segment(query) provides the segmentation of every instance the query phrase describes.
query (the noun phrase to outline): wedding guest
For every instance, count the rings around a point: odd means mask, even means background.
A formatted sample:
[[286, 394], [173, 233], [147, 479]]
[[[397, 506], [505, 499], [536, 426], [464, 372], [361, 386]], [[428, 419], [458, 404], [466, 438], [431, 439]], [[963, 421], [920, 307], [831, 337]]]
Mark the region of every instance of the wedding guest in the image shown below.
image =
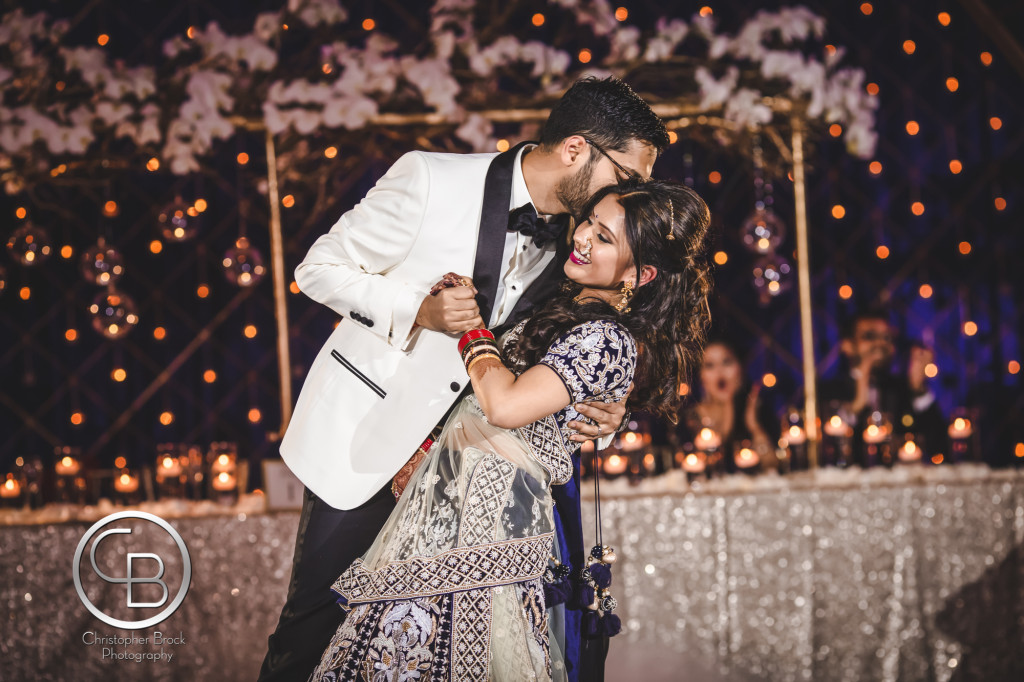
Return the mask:
[[695, 443], [702, 429], [709, 428], [720, 442], [717, 450], [722, 453], [725, 472], [733, 473], [738, 470], [735, 457], [740, 448], [749, 447], [757, 453], [760, 468], [771, 468], [777, 465], [774, 449], [779, 437], [780, 425], [770, 406], [760, 399], [760, 384], [750, 384], [745, 374], [739, 352], [733, 343], [718, 336], [706, 344], [700, 369], [700, 393], [698, 402], [688, 405], [680, 415], [676, 435], [678, 444]]
[[945, 420], [934, 395], [926, 384], [926, 368], [934, 359], [934, 353], [920, 343], [911, 344], [905, 372], [901, 374], [893, 370], [896, 351], [895, 334], [886, 311], [866, 310], [856, 314], [842, 330], [840, 349], [843, 358], [838, 375], [821, 383], [819, 391], [823, 419], [828, 419], [830, 414], [838, 414], [853, 428], [853, 458], [860, 463], [864, 452], [863, 433], [870, 419], [891, 424], [893, 435], [913, 434], [917, 445], [930, 455], [946, 449]]

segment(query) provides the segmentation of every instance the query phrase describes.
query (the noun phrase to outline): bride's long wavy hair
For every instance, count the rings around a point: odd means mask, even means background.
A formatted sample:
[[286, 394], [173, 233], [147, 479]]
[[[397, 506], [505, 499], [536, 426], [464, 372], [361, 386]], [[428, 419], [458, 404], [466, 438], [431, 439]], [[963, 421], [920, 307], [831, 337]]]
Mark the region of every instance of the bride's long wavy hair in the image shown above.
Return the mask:
[[616, 195], [625, 213], [625, 232], [638, 277], [644, 265], [657, 267], [657, 276], [642, 287], [636, 279], [629, 312], [620, 313], [608, 303], [592, 298], [575, 301], [583, 286], [571, 281], [564, 283], [561, 292], [530, 318], [516, 343], [514, 354], [525, 366], [536, 365], [556, 338], [583, 321], [605, 319], [616, 320], [629, 330], [638, 343], [639, 355], [634, 390], [629, 399], [630, 408], [642, 409], [675, 421], [680, 398], [678, 387], [700, 363], [704, 340], [710, 322], [709, 297], [711, 281], [705, 255], [710, 219], [709, 208], [696, 193], [684, 185], [667, 181], [651, 180], [646, 182], [628, 181], [600, 189], [587, 204], [582, 216], [589, 216], [597, 204], [608, 195]]

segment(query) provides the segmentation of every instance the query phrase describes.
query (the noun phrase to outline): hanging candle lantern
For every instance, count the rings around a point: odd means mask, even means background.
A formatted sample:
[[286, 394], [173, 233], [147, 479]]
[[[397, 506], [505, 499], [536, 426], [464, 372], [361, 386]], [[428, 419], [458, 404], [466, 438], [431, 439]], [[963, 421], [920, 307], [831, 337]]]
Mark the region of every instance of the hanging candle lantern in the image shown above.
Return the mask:
[[222, 262], [226, 279], [231, 283], [243, 287], [248, 287], [256, 284], [266, 273], [261, 254], [256, 248], [250, 245], [246, 237], [240, 237], [235, 241], [235, 246], [226, 252]]
[[102, 236], [96, 244], [83, 252], [80, 266], [80, 270], [86, 281], [92, 284], [103, 285], [112, 284], [120, 278], [124, 271], [123, 258], [119, 251], [106, 243]]
[[30, 222], [26, 222], [13, 232], [7, 242], [7, 247], [12, 256], [25, 265], [33, 266], [47, 259], [51, 252], [51, 240], [46, 230]]
[[163, 237], [169, 242], [185, 242], [195, 236], [198, 228], [198, 218], [199, 212], [195, 206], [183, 201], [181, 197], [177, 197], [167, 205], [157, 214], [157, 221]]
[[771, 254], [760, 257], [755, 263], [753, 269], [754, 281], [754, 287], [758, 291], [760, 302], [765, 304], [791, 288], [793, 283], [793, 272], [790, 263], [784, 258], [776, 254]]
[[786, 231], [785, 225], [770, 208], [758, 208], [745, 221], [741, 228], [741, 238], [744, 245], [747, 249], [756, 254], [770, 254], [781, 244], [785, 237]]
[[96, 297], [89, 308], [94, 329], [112, 339], [124, 337], [138, 322], [137, 309], [133, 299], [115, 289], [111, 288]]

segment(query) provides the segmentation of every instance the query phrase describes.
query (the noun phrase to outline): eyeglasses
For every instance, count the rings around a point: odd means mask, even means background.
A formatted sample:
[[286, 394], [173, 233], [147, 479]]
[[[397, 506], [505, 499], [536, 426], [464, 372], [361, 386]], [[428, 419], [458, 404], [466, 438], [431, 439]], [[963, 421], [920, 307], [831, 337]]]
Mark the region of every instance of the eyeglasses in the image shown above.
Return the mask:
[[890, 342], [894, 341], [894, 336], [886, 333], [872, 332], [866, 332], [858, 335], [857, 338], [860, 340], [872, 342], [877, 341]]
[[643, 178], [635, 171], [628, 169], [618, 162], [603, 148], [589, 138], [584, 137], [583, 139], [590, 145], [599, 151], [604, 156], [620, 171], [628, 178], [634, 180], [643, 181]]

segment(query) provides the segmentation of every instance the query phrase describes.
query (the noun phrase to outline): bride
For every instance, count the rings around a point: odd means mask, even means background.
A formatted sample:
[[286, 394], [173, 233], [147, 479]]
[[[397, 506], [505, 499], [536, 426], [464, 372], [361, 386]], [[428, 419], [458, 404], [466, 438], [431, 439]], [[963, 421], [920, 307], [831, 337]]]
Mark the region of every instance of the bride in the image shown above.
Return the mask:
[[702, 255], [710, 214], [700, 197], [683, 185], [659, 181], [621, 183], [602, 189], [592, 198], [573, 237], [574, 248], [563, 268], [568, 278], [561, 294], [502, 338], [500, 347], [487, 330], [470, 330], [459, 344], [475, 392], [456, 407], [370, 550], [332, 585], [348, 615], [334, 636], [311, 679], [384, 681], [565, 680], [562, 610], [546, 608], [542, 577], [558, 561], [550, 487], [572, 477], [575, 445], [565, 424], [580, 417], [573, 406], [586, 400], [620, 400], [635, 380], [631, 405], [666, 416], [675, 414], [678, 381], [695, 364], [709, 319], [707, 301], [709, 282]]

